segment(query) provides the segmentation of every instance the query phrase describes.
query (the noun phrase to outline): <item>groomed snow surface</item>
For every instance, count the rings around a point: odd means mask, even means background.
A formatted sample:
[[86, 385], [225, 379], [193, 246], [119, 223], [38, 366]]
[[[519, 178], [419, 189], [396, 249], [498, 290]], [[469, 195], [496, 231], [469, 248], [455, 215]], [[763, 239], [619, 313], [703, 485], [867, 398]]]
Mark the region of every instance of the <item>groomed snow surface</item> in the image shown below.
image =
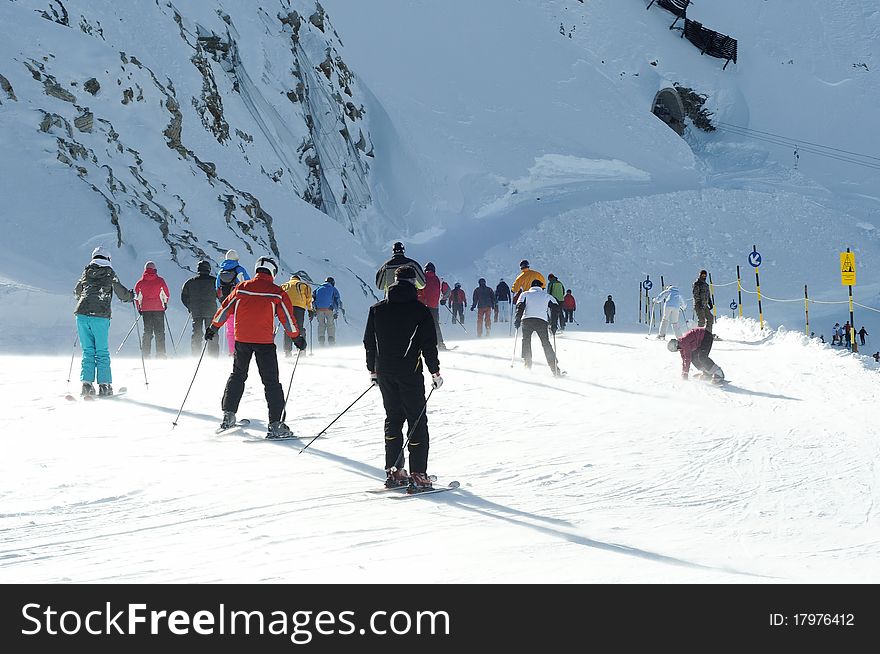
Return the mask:
[[[459, 326], [444, 325], [447, 342], [460, 347], [440, 355], [445, 385], [431, 396], [428, 411], [431, 440], [429, 472], [463, 484], [458, 491], [400, 499], [365, 492], [382, 484], [383, 470], [382, 406], [378, 389], [369, 392], [304, 453], [300, 449], [369, 386], [361, 347], [317, 348], [301, 356], [293, 380], [287, 423], [304, 441], [264, 442], [266, 407], [255, 364], [238, 416], [252, 418], [250, 427], [215, 436], [230, 359], [204, 360], [176, 428], [171, 427], [196, 367], [195, 357], [147, 360], [147, 389], [139, 357], [116, 357], [113, 362], [115, 386], [129, 388], [124, 397], [88, 402], [63, 399], [69, 356], [3, 356], [0, 476], [0, 582], [272, 582], [381, 583], [393, 569], [420, 583], [608, 582], [705, 583], [879, 582], [880, 578], [877, 366], [871, 358], [853, 355], [784, 330], [761, 333], [754, 321], [720, 319], [712, 355], [732, 382], [726, 389], [680, 379], [680, 359], [655, 340], [617, 326], [568, 331], [556, 340], [565, 378], [552, 378], [535, 337], [535, 367], [525, 370], [502, 323], [490, 339], [468, 339]], [[286, 388], [295, 359], [281, 359], [281, 380]], [[69, 390], [77, 393], [78, 351]]]

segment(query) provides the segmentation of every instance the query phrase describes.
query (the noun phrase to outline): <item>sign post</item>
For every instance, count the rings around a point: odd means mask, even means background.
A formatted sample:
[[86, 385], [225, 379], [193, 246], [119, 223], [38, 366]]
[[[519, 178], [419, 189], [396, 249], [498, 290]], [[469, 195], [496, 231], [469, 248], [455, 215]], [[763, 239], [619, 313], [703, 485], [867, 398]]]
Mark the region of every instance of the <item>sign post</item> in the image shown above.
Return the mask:
[[649, 298], [649, 292], [653, 285], [648, 275], [646, 275], [646, 279], [642, 282], [642, 286], [645, 292], [645, 323], [649, 325], [649, 307], [650, 303]]
[[735, 316], [735, 312], [738, 306], [738, 304], [735, 300], [730, 302], [729, 309], [730, 307], [732, 313], [731, 316], [733, 319]]
[[742, 289], [740, 271], [740, 267], [741, 266], [737, 265], [737, 287], [738, 299], [739, 317], [742, 318]]
[[756, 281], [757, 297], [758, 304], [760, 329], [763, 330], [763, 320], [759, 273], [759, 269], [762, 259], [760, 253], [756, 250], [756, 246], [753, 245], [753, 251], [748, 256], [749, 264], [755, 268]]
[[808, 288], [806, 284], [804, 285], [805, 307], [805, 319], [806, 323], [805, 332], [808, 337], [810, 336], [809, 317], [809, 309], [808, 302], [809, 304], [808, 292]]
[[856, 283], [855, 254], [851, 252], [849, 246], [845, 252], [840, 252], [840, 261], [841, 281], [842, 285], [848, 286], [849, 305], [850, 315], [850, 340], [853, 352], [858, 352], [858, 346], [856, 340], [853, 305], [853, 295], [852, 288]]

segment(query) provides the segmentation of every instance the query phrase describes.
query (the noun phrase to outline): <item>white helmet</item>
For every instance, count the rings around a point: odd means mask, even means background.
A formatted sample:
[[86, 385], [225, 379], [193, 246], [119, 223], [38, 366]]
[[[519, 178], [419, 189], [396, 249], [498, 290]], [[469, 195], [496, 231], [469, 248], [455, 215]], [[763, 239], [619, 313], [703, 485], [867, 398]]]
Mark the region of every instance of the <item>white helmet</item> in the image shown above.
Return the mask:
[[225, 258], [229, 260], [233, 260], [238, 261], [239, 259], [239, 255], [236, 250], [232, 249], [229, 249], [226, 253]]
[[274, 259], [268, 256], [260, 256], [255, 263], [255, 274], [260, 269], [268, 270], [273, 277], [278, 273], [278, 266]]

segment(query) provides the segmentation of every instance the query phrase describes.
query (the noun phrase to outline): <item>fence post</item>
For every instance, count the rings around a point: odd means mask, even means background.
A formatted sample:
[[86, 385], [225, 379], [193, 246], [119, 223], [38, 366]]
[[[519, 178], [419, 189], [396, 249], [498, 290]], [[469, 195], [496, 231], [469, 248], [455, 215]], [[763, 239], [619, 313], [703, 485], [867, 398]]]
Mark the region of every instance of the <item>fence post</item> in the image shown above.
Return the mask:
[[742, 318], [742, 289], [740, 271], [740, 266], [738, 265], [736, 266], [737, 272], [737, 285], [738, 299], [739, 317]]
[[804, 286], [805, 310], [805, 315], [806, 325], [805, 332], [808, 337], [810, 336], [809, 317], [809, 311], [808, 304], [809, 300], [808, 295], [808, 288], [806, 284]]

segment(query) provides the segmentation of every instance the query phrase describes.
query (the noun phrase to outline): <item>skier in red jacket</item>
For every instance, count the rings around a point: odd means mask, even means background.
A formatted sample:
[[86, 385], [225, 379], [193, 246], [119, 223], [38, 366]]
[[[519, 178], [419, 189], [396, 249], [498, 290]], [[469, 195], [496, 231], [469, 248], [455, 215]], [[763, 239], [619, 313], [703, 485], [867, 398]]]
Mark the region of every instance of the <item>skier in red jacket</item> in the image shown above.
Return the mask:
[[706, 328], [697, 327], [684, 334], [681, 339], [671, 339], [667, 344], [667, 348], [672, 352], [679, 351], [682, 361], [682, 379], [687, 380], [691, 363], [704, 374], [696, 377], [718, 383], [724, 381], [724, 372], [709, 356], [714, 338], [712, 333]]
[[418, 300], [428, 308], [434, 320], [438, 349], [445, 350], [446, 348], [442, 335], [439, 317], [439, 308], [442, 292], [442, 287], [440, 279], [436, 274], [435, 266], [432, 262], [428, 262], [425, 266], [425, 286], [417, 290]]
[[565, 322], [570, 323], [574, 321], [573, 315], [576, 308], [576, 301], [572, 294], [571, 290], [567, 290], [562, 302], [563, 309], [565, 316]]
[[142, 317], [144, 329], [142, 340], [142, 350], [144, 356], [149, 356], [152, 338], [156, 340], [156, 358], [166, 358], [165, 341], [165, 312], [170, 295], [168, 287], [164, 279], [158, 275], [156, 266], [153, 261], [146, 261], [143, 277], [136, 283], [134, 291], [136, 306]]

